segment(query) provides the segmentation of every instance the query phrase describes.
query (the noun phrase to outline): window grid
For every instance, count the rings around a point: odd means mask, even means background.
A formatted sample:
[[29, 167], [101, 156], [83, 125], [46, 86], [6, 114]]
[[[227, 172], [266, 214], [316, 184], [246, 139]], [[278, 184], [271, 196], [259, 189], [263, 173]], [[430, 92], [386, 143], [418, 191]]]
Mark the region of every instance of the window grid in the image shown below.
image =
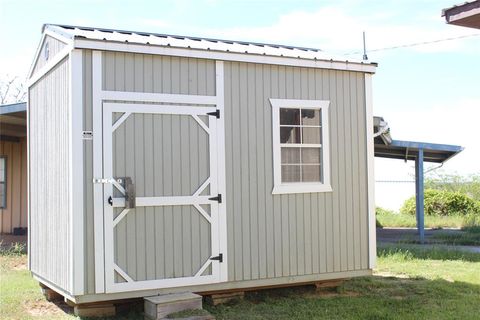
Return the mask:
[[[298, 162], [290, 162], [287, 158], [285, 163], [281, 159], [281, 171], [286, 166], [299, 168], [299, 182], [305, 182], [304, 172], [303, 167], [312, 166], [318, 167], [321, 172], [321, 150], [322, 144], [304, 144], [304, 133], [302, 128], [320, 128], [320, 131], [322, 126], [321, 109], [314, 110], [319, 112], [319, 125], [304, 124], [304, 117], [303, 117], [305, 109], [299, 108], [280, 108], [280, 112], [287, 112], [293, 110], [298, 111], [298, 119], [296, 119], [292, 122], [298, 122], [298, 124], [283, 124], [279, 123], [279, 131], [282, 128], [299, 128], [299, 139], [300, 143], [280, 143], [280, 149], [281, 155], [284, 148], [299, 148], [312, 149], [317, 148], [319, 152], [319, 157], [318, 162], [313, 163], [309, 162], [304, 163], [303, 154], [302, 149], [298, 153]], [[322, 174], [320, 173], [319, 181], [317, 182], [322, 182]], [[282, 180], [283, 183], [283, 177]]]

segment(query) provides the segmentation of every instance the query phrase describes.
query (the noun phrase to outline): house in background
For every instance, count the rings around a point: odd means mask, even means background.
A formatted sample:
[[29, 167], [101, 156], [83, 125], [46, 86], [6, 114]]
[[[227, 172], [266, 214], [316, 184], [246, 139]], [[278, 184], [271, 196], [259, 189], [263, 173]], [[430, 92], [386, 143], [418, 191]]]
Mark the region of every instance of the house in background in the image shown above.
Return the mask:
[[4, 105], [0, 105], [0, 234], [9, 234], [22, 235], [26, 234], [27, 222], [27, 154], [26, 103], [19, 103]]
[[451, 24], [460, 26], [473, 28], [480, 29], [480, 0], [476, 0], [478, 1], [467, 2], [463, 4], [454, 6], [450, 8], [443, 9], [441, 14], [445, 17], [447, 24]]

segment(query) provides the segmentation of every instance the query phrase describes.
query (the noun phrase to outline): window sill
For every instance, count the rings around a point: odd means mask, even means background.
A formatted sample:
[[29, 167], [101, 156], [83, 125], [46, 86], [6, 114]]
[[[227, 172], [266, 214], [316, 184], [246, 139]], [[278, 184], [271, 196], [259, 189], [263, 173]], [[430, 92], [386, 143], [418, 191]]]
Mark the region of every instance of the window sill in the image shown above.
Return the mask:
[[291, 194], [308, 193], [331, 192], [333, 191], [331, 186], [326, 184], [317, 184], [297, 183], [293, 183], [291, 184], [284, 184], [276, 186], [272, 189], [272, 194]]

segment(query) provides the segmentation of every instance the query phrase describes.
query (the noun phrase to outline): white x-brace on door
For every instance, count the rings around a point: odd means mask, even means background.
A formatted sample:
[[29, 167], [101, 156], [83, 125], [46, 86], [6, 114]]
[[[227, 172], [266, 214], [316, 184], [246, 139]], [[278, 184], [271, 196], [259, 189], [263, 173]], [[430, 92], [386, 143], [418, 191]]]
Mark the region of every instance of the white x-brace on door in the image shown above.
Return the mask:
[[217, 121], [216, 107], [127, 103], [103, 103], [103, 180], [104, 188], [105, 286], [106, 292], [114, 292], [175, 287], [213, 283], [222, 281], [220, 265], [225, 253], [220, 252], [219, 237], [220, 226], [219, 221], [219, 207], [225, 190], [219, 190], [218, 178]]

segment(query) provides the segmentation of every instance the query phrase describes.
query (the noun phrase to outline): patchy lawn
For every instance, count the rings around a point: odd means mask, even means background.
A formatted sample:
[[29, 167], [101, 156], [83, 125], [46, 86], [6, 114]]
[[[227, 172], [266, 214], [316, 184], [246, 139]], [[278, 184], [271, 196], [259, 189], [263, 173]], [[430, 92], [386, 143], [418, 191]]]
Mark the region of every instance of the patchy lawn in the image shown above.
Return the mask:
[[[397, 213], [393, 213], [386, 211], [376, 215], [377, 221], [377, 225], [383, 227], [416, 227], [416, 217], [413, 215]], [[465, 217], [456, 215], [448, 216], [427, 216], [426, 214], [424, 223], [426, 228], [462, 228], [466, 224]]]
[[[352, 279], [337, 289], [317, 292], [311, 287], [266, 290], [247, 294], [245, 300], [214, 307], [205, 306], [218, 319], [450, 319], [478, 319], [480, 295], [480, 254], [435, 249], [413, 248], [406, 245], [386, 245], [378, 248], [378, 266], [374, 276]], [[26, 255], [2, 255], [0, 259], [0, 313], [3, 319], [73, 319], [73, 316], [64, 312], [55, 305], [45, 301], [39, 290], [38, 284], [30, 276], [26, 268]], [[127, 319], [143, 319], [143, 314], [136, 312], [120, 318]]]
[[465, 228], [461, 231], [457, 232], [443, 233], [439, 233], [432, 236], [432, 240], [438, 243], [446, 244], [459, 245], [480, 246], [480, 227], [468, 227], [470, 228]]

